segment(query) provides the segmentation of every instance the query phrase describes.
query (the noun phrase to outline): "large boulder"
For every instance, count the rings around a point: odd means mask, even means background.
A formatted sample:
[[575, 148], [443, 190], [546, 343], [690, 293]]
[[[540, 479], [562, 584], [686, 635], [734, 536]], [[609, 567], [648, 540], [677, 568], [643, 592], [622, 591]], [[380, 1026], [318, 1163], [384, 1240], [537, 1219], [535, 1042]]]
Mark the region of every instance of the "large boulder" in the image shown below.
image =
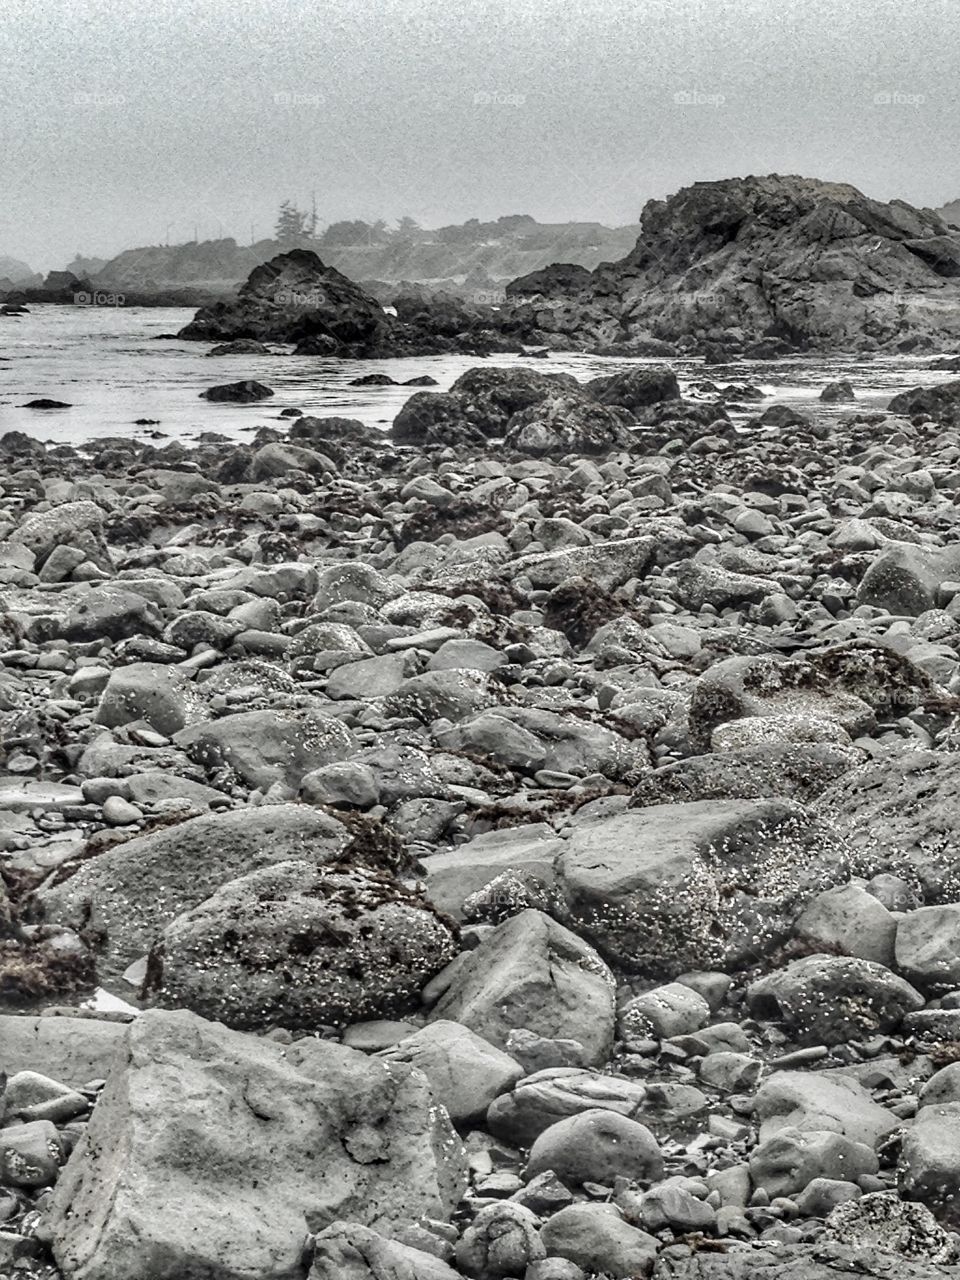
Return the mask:
[[776, 799], [748, 801], [702, 801], [637, 809], [577, 825], [556, 865], [566, 922], [619, 964], [654, 977], [673, 978], [686, 970], [741, 961], [761, 954], [784, 936], [803, 897], [842, 872], [817, 850], [818, 836], [798, 806]]
[[54, 1255], [61, 1270], [73, 1280], [180, 1280], [187, 1276], [229, 1276], [237, 1280], [301, 1280], [305, 1237], [338, 1221], [353, 1221], [388, 1234], [426, 1217], [447, 1221], [466, 1183], [463, 1151], [444, 1112], [435, 1105], [425, 1076], [407, 1066], [377, 1061], [342, 1046], [310, 1038], [285, 1046], [234, 1032], [185, 1012], [148, 1011], [131, 1025], [87, 1129], [57, 1185], [49, 1219]]
[[505, 1052], [510, 1030], [525, 1028], [548, 1037], [576, 1039], [583, 1045], [589, 1063], [604, 1062], [612, 1046], [614, 1026], [614, 980], [608, 968], [588, 944], [543, 913], [532, 909], [523, 911], [489, 932], [475, 950], [464, 954], [435, 979], [425, 995], [436, 999], [430, 1018], [458, 1021]]
[[307, 858], [317, 866], [336, 860], [350, 838], [345, 827], [327, 815], [303, 805], [268, 806], [202, 816], [114, 845], [96, 856], [64, 867], [37, 895], [46, 920], [82, 930], [96, 952], [102, 976], [116, 976], [149, 950], [168, 922], [207, 899], [218, 887], [249, 871], [285, 860]]
[[360, 867], [318, 867], [313, 862], [291, 861], [260, 868], [231, 881], [168, 925], [150, 958], [148, 989], [165, 1007], [182, 1007], [239, 1029], [256, 1029], [272, 1023], [299, 1030], [400, 1014], [413, 1006], [423, 984], [454, 958], [457, 949], [454, 931], [417, 895], [387, 874]]
[[368, 1227], [356, 1222], [338, 1222], [320, 1232], [315, 1238], [313, 1261], [308, 1280], [458, 1280], [458, 1273], [440, 1258], [432, 1254], [385, 1237]]
[[833, 1239], [825, 1239], [812, 1244], [782, 1244], [772, 1249], [766, 1240], [754, 1246], [743, 1244], [722, 1253], [695, 1252], [685, 1257], [663, 1256], [656, 1267], [653, 1280], [951, 1280], [955, 1269], [870, 1247], [841, 1243]]
[[176, 667], [154, 663], [134, 663], [114, 669], [101, 696], [95, 717], [97, 723], [110, 727], [118, 727], [141, 719], [163, 735], [172, 736], [185, 727], [189, 719], [203, 715], [201, 699], [191, 681]]
[[254, 268], [236, 298], [202, 308], [178, 336], [200, 340], [250, 338], [261, 340], [314, 344], [317, 354], [348, 355], [375, 352], [390, 329], [381, 305], [355, 283], [322, 261], [310, 250], [296, 248]]
[[898, 1173], [898, 1188], [904, 1199], [923, 1202], [952, 1232], [960, 1227], [960, 1101], [922, 1107], [912, 1125], [905, 1134]]

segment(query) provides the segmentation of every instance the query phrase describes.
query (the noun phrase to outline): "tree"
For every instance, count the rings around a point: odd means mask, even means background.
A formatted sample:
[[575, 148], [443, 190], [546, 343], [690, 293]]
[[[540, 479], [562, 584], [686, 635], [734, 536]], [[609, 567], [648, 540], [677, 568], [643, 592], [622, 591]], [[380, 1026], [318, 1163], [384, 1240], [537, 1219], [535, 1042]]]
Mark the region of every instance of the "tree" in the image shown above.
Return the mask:
[[275, 228], [275, 237], [281, 247], [286, 248], [301, 246], [312, 240], [316, 229], [316, 213], [309, 214], [300, 210], [291, 201], [287, 200], [281, 204]]
[[404, 215], [398, 219], [398, 234], [403, 237], [412, 240], [421, 229], [419, 222], [409, 215]]

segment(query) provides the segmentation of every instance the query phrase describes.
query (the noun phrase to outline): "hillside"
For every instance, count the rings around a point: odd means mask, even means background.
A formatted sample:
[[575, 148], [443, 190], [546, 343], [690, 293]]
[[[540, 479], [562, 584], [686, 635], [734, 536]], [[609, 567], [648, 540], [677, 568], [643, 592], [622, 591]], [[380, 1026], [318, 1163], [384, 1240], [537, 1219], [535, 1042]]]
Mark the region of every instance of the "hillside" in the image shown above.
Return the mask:
[[790, 349], [925, 350], [960, 342], [960, 235], [931, 210], [919, 210], [900, 200], [881, 204], [850, 186], [794, 176], [771, 175], [693, 184], [664, 201], [651, 201], [644, 207], [638, 243], [621, 261], [602, 266], [585, 280], [561, 267], [532, 280], [520, 278], [507, 287], [511, 295], [530, 295], [535, 285], [551, 306], [535, 309], [540, 328], [596, 345], [621, 345], [655, 339], [695, 348], [714, 343], [721, 353], [750, 349], [762, 355]]
[[[488, 223], [473, 222], [430, 230], [412, 226], [395, 231], [360, 222], [336, 224], [315, 239], [301, 237], [298, 244], [322, 255], [323, 261], [354, 280], [394, 284], [402, 281], [437, 284], [464, 292], [491, 290], [515, 277], [562, 259], [592, 269], [602, 262], [622, 258], [633, 247], [639, 227], [610, 228], [594, 222], [542, 224], [522, 214]], [[105, 263], [93, 277], [95, 284], [116, 289], [165, 289], [188, 285], [221, 292], [234, 291], [253, 269], [292, 246], [282, 246], [275, 240], [262, 240], [248, 247], [228, 238], [173, 246], [151, 246], [127, 250]]]
[[41, 278], [38, 273], [33, 272], [32, 268], [21, 260], [0, 253], [0, 280], [5, 280], [15, 284], [28, 284], [39, 283]]

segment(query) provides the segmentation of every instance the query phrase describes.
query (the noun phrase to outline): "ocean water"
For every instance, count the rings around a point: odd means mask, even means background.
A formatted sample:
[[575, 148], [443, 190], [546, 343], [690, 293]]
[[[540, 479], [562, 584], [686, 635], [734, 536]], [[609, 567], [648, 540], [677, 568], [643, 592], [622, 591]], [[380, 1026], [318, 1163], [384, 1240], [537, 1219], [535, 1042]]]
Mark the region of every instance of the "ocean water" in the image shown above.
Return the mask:
[[[553, 354], [547, 359], [497, 355], [484, 360], [462, 355], [365, 361], [296, 356], [290, 351], [259, 357], [207, 357], [208, 344], [157, 338], [177, 331], [193, 317], [192, 309], [57, 305], [31, 305], [29, 316], [0, 318], [0, 433], [15, 429], [47, 441], [77, 443], [104, 436], [192, 440], [207, 430], [242, 441], [261, 426], [277, 422], [281, 410], [291, 406], [317, 416], [345, 415], [386, 430], [404, 401], [419, 387], [350, 387], [350, 380], [370, 372], [385, 373], [400, 381], [429, 373], [445, 391], [463, 371], [479, 364], [506, 367], [522, 364], [546, 372], [567, 372], [582, 380], [633, 366], [664, 363], [658, 360], [609, 358], [577, 354]], [[767, 392], [768, 400], [817, 408], [820, 390], [829, 381], [847, 377], [855, 389], [860, 409], [879, 409], [902, 388], [952, 379], [956, 374], [927, 370], [928, 357], [796, 358], [705, 368], [699, 360], [670, 360], [685, 393], [696, 382], [750, 382]], [[260, 380], [276, 391], [272, 399], [248, 406], [211, 404], [198, 397], [209, 386], [245, 378]], [[49, 412], [21, 407], [35, 397], [67, 401], [72, 408]], [[157, 420], [157, 426], [134, 426], [138, 417]], [[840, 414], [851, 408], [843, 404], [823, 411]]]

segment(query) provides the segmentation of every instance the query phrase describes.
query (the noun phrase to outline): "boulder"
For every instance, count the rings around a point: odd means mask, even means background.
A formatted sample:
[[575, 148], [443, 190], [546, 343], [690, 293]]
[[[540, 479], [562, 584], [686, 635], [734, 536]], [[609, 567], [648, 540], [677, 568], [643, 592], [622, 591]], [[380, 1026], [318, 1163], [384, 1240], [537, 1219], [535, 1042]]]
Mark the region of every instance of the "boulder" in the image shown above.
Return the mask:
[[589, 402], [578, 396], [554, 396], [517, 413], [510, 419], [504, 439], [504, 446], [537, 456], [556, 454], [605, 454], [618, 449], [631, 451], [636, 448], [636, 439], [630, 430], [635, 420], [625, 410]]
[[133, 663], [116, 669], [112, 672], [101, 696], [95, 716], [96, 722], [111, 728], [142, 720], [164, 736], [171, 737], [185, 727], [189, 719], [203, 714], [201, 701], [194, 686], [177, 667], [155, 663]]
[[192, 759], [210, 768], [230, 767], [248, 787], [265, 789], [279, 781], [296, 791], [305, 774], [325, 765], [346, 759], [357, 749], [354, 737], [340, 720], [313, 709], [301, 710], [269, 710], [242, 712], [191, 726], [177, 733], [174, 740]]
[[420, 897], [387, 874], [360, 867], [319, 867], [313, 862], [289, 861], [263, 867], [234, 879], [168, 924], [151, 956], [146, 990], [164, 1007], [184, 1007], [238, 1029], [258, 1029], [274, 1022], [294, 1030], [397, 1015], [411, 1009], [423, 984], [453, 959], [457, 951], [454, 933]]
[[337, 1222], [321, 1231], [315, 1238], [313, 1262], [307, 1280], [420, 1280], [457, 1280], [458, 1273], [437, 1256], [386, 1237], [357, 1222]]
[[405, 1065], [384, 1063], [330, 1042], [308, 1038], [288, 1047], [234, 1032], [185, 1012], [148, 1011], [131, 1024], [88, 1127], [56, 1188], [48, 1221], [57, 1265], [74, 1280], [180, 1280], [184, 1276], [227, 1274], [246, 1280], [294, 1280], [302, 1275], [304, 1236], [340, 1221], [353, 1221], [388, 1234], [424, 1216], [446, 1222], [466, 1184], [463, 1151], [444, 1113], [435, 1106], [425, 1077]]
[[480, 1122], [494, 1098], [511, 1090], [523, 1076], [523, 1068], [511, 1057], [459, 1023], [438, 1019], [380, 1054], [391, 1061], [406, 1062], [424, 1073], [430, 1082], [435, 1098], [444, 1105], [456, 1125]]
[[871, 1146], [856, 1142], [833, 1131], [803, 1130], [789, 1127], [783, 1129], [754, 1148], [749, 1157], [750, 1174], [755, 1188], [761, 1188], [772, 1198], [795, 1195], [803, 1191], [810, 1182], [817, 1178], [828, 1178], [856, 1182], [861, 1176], [876, 1174], [880, 1164]]
[[628, 1118], [637, 1118], [645, 1100], [646, 1090], [642, 1083], [620, 1076], [607, 1075], [577, 1067], [551, 1067], [532, 1073], [519, 1082], [511, 1092], [499, 1095], [490, 1105], [486, 1126], [496, 1137], [512, 1146], [530, 1147], [540, 1134], [561, 1120], [600, 1108]]
[[950, 1231], [956, 1231], [960, 1223], [960, 1102], [951, 1102], [922, 1107], [904, 1137], [898, 1171], [898, 1190], [904, 1199], [924, 1203]]
[[812, 955], [798, 960], [751, 983], [747, 990], [747, 1002], [754, 1017], [783, 1022], [801, 1043], [834, 1045], [895, 1031], [907, 1014], [923, 1008], [924, 998], [908, 983], [879, 964], [850, 957]]
[[940, 603], [939, 588], [944, 581], [956, 581], [960, 574], [960, 549], [954, 546], [943, 548], [921, 547], [914, 544], [893, 542], [883, 547], [873, 560], [860, 583], [857, 594], [857, 603], [878, 607], [890, 613], [917, 616]]
[[646, 1126], [616, 1112], [601, 1108], [582, 1112], [554, 1124], [541, 1133], [532, 1145], [524, 1175], [528, 1179], [547, 1171], [553, 1172], [568, 1186], [578, 1186], [589, 1181], [611, 1186], [616, 1177], [621, 1176], [634, 1181], [657, 1182], [663, 1177], [664, 1165], [658, 1142]]
[[350, 838], [341, 823], [309, 807], [290, 804], [204, 815], [117, 844], [89, 859], [64, 867], [37, 895], [46, 920], [84, 931], [94, 948], [102, 977], [116, 976], [145, 954], [170, 921], [204, 901], [220, 886], [251, 870], [283, 861], [307, 858], [318, 867], [336, 860]]
[[[792, 918], [791, 906], [801, 898], [808, 878], [818, 889], [813, 833], [797, 806], [778, 800], [728, 800], [656, 805], [577, 825], [555, 867], [566, 921], [619, 963], [652, 977], [671, 978], [709, 963], [720, 966], [771, 947], [785, 933]], [[721, 893], [721, 886], [739, 881], [745, 887], [740, 894]]]
[[244, 380], [236, 382], [214, 386], [201, 393], [200, 396], [212, 402], [247, 403], [253, 403], [271, 397], [275, 394], [273, 390], [262, 383], [252, 380]]
[[557, 1257], [570, 1260], [591, 1274], [601, 1274], [615, 1279], [645, 1277], [651, 1275], [657, 1252], [657, 1239], [625, 1221], [614, 1205], [585, 1203], [568, 1206], [553, 1215], [540, 1231], [548, 1258]]
[[853, 1079], [812, 1072], [776, 1071], [765, 1080], [755, 1095], [755, 1114], [761, 1123], [760, 1140], [764, 1141], [786, 1127], [802, 1130], [833, 1131], [872, 1148], [899, 1125], [898, 1117], [875, 1101], [864, 1087]]
[[614, 1023], [614, 981], [608, 969], [589, 945], [544, 913], [527, 909], [488, 932], [476, 949], [464, 954], [435, 980], [425, 994], [436, 1000], [430, 1016], [432, 1022], [441, 1019], [459, 1022], [504, 1051], [510, 1030], [525, 1028], [546, 1036], [578, 1039], [591, 1063], [604, 1062], [612, 1046]]
[[906, 912], [899, 920], [896, 932], [896, 965], [903, 976], [923, 990], [952, 990], [960, 986], [960, 903], [947, 903]]

